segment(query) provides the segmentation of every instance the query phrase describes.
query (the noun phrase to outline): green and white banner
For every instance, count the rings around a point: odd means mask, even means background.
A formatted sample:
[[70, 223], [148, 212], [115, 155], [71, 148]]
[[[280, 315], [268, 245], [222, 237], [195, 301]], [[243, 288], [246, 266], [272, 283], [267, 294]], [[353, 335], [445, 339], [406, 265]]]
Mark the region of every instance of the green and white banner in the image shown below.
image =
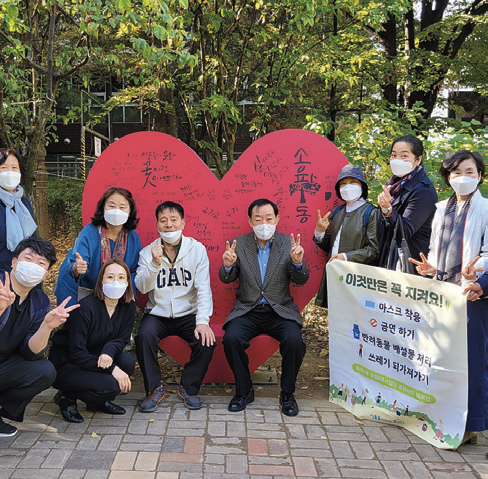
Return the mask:
[[330, 347], [330, 401], [340, 405], [358, 417], [404, 427], [438, 448], [455, 449], [460, 445], [464, 433], [467, 410], [467, 330], [466, 300], [458, 286], [412, 275], [354, 263], [335, 260], [327, 265]]

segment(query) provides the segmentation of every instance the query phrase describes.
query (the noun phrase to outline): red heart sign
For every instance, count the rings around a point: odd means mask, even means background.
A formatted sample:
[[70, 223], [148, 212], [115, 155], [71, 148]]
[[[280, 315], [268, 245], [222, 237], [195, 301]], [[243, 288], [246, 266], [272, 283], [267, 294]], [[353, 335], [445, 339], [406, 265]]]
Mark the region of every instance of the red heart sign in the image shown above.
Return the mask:
[[[171, 136], [155, 132], [141, 132], [128, 135], [110, 145], [98, 159], [90, 171], [83, 196], [83, 220], [86, 225], [95, 210], [97, 201], [107, 189], [114, 186], [127, 188], [134, 196], [141, 220], [137, 230], [144, 248], [158, 236], [154, 212], [157, 205], [166, 200], [178, 201], [184, 207], [186, 224], [184, 234], [195, 238], [206, 246], [209, 258], [214, 307], [211, 323], [219, 343], [205, 380], [207, 382], [233, 382], [233, 377], [225, 359], [221, 342], [223, 334], [221, 327], [234, 302], [236, 284], [225, 285], [217, 278], [226, 239], [230, 241], [239, 235], [251, 231], [247, 219], [247, 208], [252, 201], [259, 198], [267, 198], [278, 205], [280, 218], [277, 231], [301, 236], [301, 243], [305, 250], [305, 259], [310, 270], [310, 278], [306, 286], [292, 286], [292, 293], [299, 308], [303, 308], [317, 292], [324, 265], [325, 255], [318, 251], [312, 240], [318, 209], [324, 214], [338, 203], [334, 188], [338, 173], [347, 162], [346, 158], [331, 142], [316, 134], [302, 130], [281, 130], [267, 135], [253, 143], [220, 181], [197, 155], [186, 144]], [[267, 337], [258, 337], [249, 348], [250, 366], [253, 370], [265, 361], [277, 348], [277, 342]], [[189, 348], [174, 340], [165, 340], [164, 349], [180, 363], [186, 362], [189, 356]], [[143, 308], [146, 300], [137, 302]]]

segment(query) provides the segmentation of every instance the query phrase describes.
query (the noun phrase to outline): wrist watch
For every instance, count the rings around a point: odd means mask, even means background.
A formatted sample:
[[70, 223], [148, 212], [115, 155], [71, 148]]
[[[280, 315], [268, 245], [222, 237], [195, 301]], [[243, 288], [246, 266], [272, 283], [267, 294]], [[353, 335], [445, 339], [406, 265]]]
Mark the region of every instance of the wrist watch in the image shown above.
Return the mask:
[[391, 205], [387, 208], [383, 208], [382, 206], [381, 210], [384, 215], [388, 215], [392, 210], [392, 206]]

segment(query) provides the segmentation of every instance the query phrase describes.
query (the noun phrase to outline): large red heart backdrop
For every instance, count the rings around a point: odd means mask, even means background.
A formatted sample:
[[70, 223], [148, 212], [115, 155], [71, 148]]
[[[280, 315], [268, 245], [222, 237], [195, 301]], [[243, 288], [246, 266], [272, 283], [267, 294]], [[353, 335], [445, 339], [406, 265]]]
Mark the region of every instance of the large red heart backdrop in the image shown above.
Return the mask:
[[[247, 220], [247, 209], [252, 200], [266, 197], [278, 205], [280, 218], [277, 230], [300, 237], [305, 251], [305, 259], [310, 270], [310, 279], [305, 286], [292, 286], [292, 293], [299, 308], [303, 308], [317, 292], [325, 262], [325, 254], [317, 249], [312, 240], [318, 209], [324, 214], [338, 204], [334, 187], [339, 170], [347, 163], [346, 157], [331, 142], [316, 134], [302, 130], [281, 130], [264, 136], [251, 145], [220, 181], [197, 155], [186, 144], [171, 136], [155, 132], [141, 132], [128, 135], [111, 144], [96, 161], [89, 174], [83, 197], [83, 222], [87, 225], [95, 209], [97, 201], [107, 189], [114, 186], [127, 188], [134, 195], [140, 218], [138, 231], [143, 247], [158, 237], [154, 212], [157, 205], [166, 200], [178, 201], [184, 207], [186, 223], [184, 235], [194, 237], [206, 246], [209, 258], [214, 308], [211, 324], [218, 340], [218, 346], [204, 382], [233, 382], [233, 378], [224, 356], [221, 344], [223, 333], [221, 327], [234, 302], [236, 284], [223, 285], [218, 276], [226, 241], [251, 230]], [[277, 342], [267, 337], [261, 337], [253, 341], [249, 353], [252, 371], [277, 350]], [[189, 356], [189, 349], [177, 340], [167, 340], [163, 343], [166, 351], [178, 361], [183, 364]], [[139, 299], [138, 304], [143, 308], [145, 304], [144, 299]]]

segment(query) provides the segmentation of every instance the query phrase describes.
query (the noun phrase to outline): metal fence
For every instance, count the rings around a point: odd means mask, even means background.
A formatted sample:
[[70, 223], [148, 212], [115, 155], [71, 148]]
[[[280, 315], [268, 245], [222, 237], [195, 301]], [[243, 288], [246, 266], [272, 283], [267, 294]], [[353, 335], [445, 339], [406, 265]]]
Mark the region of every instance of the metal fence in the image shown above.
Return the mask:
[[[82, 175], [83, 163], [81, 158], [79, 157], [67, 155], [48, 155], [46, 158], [45, 163], [47, 171], [50, 176], [63, 177], [67, 177], [75, 179], [81, 179]], [[85, 171], [87, 175], [97, 158], [87, 156], [85, 160]]]

